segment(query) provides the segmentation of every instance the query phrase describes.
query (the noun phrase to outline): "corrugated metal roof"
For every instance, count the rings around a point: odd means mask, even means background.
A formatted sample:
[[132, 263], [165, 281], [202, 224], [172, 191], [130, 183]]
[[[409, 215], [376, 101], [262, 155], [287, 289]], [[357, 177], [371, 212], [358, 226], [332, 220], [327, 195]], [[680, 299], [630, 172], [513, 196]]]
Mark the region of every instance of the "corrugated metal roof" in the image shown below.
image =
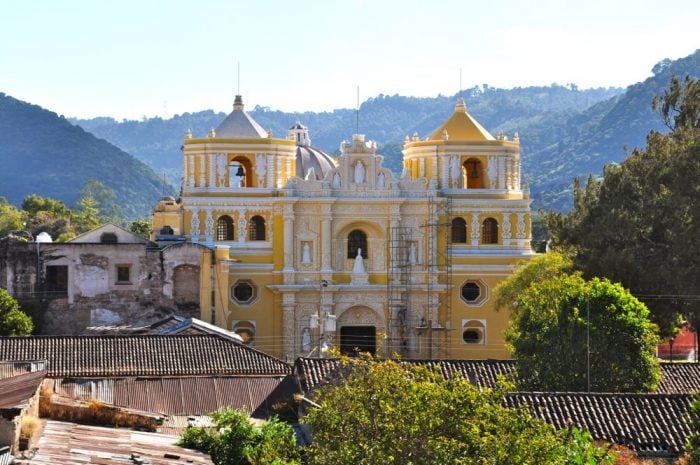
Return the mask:
[[48, 464], [55, 465], [73, 465], [79, 463], [90, 463], [115, 464], [124, 463], [131, 464], [136, 463], [132, 458], [137, 457], [152, 465], [179, 464], [212, 464], [210, 457], [206, 454], [172, 445], [177, 438], [161, 434], [137, 432], [129, 430], [82, 425], [48, 420], [38, 444], [38, 449], [34, 457], [24, 463], [28, 465]]
[[22, 408], [26, 404], [29, 399], [33, 397], [46, 374], [46, 371], [37, 371], [39, 372], [26, 373], [9, 378], [0, 379], [0, 409]]
[[135, 376], [178, 376], [251, 374], [284, 375], [292, 373], [292, 367], [287, 363], [237, 342], [214, 335], [125, 335], [121, 336], [45, 336], [23, 337], [0, 337], [0, 360], [16, 361], [46, 359], [48, 377], [112, 377]]
[[138, 378], [108, 379], [71, 379], [57, 380], [54, 384], [54, 391], [57, 395], [79, 400], [99, 400], [116, 406], [166, 415], [205, 415], [222, 408], [230, 406], [245, 410], [255, 416], [265, 417], [270, 414], [275, 403], [290, 400], [297, 390], [295, 381], [291, 375], [285, 376], [248, 376], [228, 377], [222, 376]]

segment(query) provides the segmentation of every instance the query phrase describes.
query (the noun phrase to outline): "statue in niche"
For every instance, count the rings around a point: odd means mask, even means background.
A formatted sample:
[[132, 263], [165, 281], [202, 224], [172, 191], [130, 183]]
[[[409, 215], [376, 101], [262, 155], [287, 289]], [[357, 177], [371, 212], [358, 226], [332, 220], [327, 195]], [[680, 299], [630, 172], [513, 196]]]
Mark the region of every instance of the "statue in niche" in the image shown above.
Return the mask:
[[364, 165], [362, 161], [358, 161], [355, 166], [354, 173], [354, 180], [355, 184], [362, 184], [364, 183], [365, 175], [365, 169]]
[[309, 352], [311, 349], [311, 337], [310, 333], [309, 328], [304, 328], [302, 334], [302, 351], [305, 352]]
[[380, 172], [377, 178], [377, 188], [382, 189], [384, 189], [386, 184], [386, 181], [385, 176], [383, 172]]
[[311, 256], [310, 246], [308, 242], [304, 242], [302, 249], [302, 258], [301, 263], [304, 264], [308, 264], [312, 263]]
[[353, 270], [353, 274], [366, 274], [366, 272], [363, 261], [363, 258], [361, 254], [361, 248], [357, 248], [357, 254], [354, 263]]
[[333, 177], [332, 180], [332, 188], [336, 188], [336, 189], [341, 187], [341, 180], [340, 176], [338, 172], [336, 172]]
[[415, 242], [411, 242], [409, 248], [409, 263], [413, 265], [413, 264], [417, 264], [417, 255], [416, 246]]

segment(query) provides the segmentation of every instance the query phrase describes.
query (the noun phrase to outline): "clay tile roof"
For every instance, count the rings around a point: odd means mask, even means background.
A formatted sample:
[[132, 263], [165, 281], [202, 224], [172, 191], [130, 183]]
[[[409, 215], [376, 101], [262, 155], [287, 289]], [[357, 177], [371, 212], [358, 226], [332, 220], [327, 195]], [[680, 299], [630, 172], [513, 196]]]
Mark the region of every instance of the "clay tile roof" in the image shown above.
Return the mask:
[[[462, 375], [472, 383], [480, 387], [495, 387], [498, 376], [511, 377], [515, 374], [515, 361], [509, 360], [407, 360], [406, 363], [413, 363], [424, 364], [432, 366], [438, 364], [443, 374], [448, 377], [453, 376], [458, 373]], [[700, 363], [661, 363], [662, 378], [656, 392], [671, 394], [681, 393], [686, 394], [700, 392]], [[302, 389], [306, 392], [316, 386], [324, 383], [329, 375], [338, 365], [338, 360], [310, 358], [298, 358], [295, 364], [296, 373], [300, 380]]]
[[549, 422], [559, 429], [574, 425], [590, 432], [594, 439], [623, 445], [642, 455], [680, 455], [690, 431], [688, 421], [690, 408], [694, 396], [682, 394], [631, 394], [609, 393], [511, 393], [506, 395], [505, 404], [510, 407], [527, 405], [533, 414]]
[[700, 363], [661, 363], [662, 374], [662, 378], [656, 392], [665, 393], [693, 393], [700, 392]]
[[272, 375], [290, 374], [292, 369], [290, 365], [276, 358], [239, 343], [214, 335], [125, 335], [121, 336], [46, 336], [24, 337], [0, 337], [0, 360], [14, 361], [27, 360], [47, 360], [47, 377], [114, 377], [137, 376], [178, 376], [255, 374]]

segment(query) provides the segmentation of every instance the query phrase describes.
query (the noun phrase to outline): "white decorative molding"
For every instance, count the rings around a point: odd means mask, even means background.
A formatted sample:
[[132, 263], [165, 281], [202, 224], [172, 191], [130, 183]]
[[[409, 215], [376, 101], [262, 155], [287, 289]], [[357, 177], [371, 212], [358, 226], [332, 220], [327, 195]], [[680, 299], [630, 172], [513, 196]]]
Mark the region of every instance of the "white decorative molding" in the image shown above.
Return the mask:
[[479, 244], [481, 228], [479, 213], [472, 213], [471, 236], [471, 245], [476, 246]]
[[256, 163], [255, 168], [255, 172], [257, 179], [258, 187], [263, 187], [264, 185], [266, 170], [266, 157], [264, 153], [257, 153], [255, 157]]
[[504, 213], [503, 216], [502, 231], [502, 235], [503, 241], [504, 239], [504, 245], [509, 245], [505, 243], [505, 241], [512, 239], [512, 236], [511, 226], [510, 219], [510, 214], [508, 213]]
[[517, 213], [517, 217], [516, 236], [517, 239], [525, 239], [526, 237], [525, 213], [519, 212], [521, 213]]
[[498, 167], [497, 165], [498, 161], [496, 156], [492, 155], [488, 157], [488, 170], [489, 184], [489, 188], [494, 189], [498, 189]]
[[196, 209], [192, 209], [192, 213], [190, 229], [190, 234], [193, 238], [197, 238], [200, 234], [200, 229], [199, 210], [195, 208]]

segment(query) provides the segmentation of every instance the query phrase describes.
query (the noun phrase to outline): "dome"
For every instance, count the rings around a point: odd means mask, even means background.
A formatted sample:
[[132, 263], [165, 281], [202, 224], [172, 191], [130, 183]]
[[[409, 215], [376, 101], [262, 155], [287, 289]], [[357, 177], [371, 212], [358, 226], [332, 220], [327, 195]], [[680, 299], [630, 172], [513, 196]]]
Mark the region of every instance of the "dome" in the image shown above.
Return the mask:
[[233, 107], [233, 112], [229, 114], [225, 120], [215, 129], [214, 134], [216, 138], [243, 139], [254, 139], [269, 138], [268, 133], [245, 111], [241, 95], [236, 95]]
[[313, 147], [307, 146], [297, 146], [296, 157], [296, 175], [301, 178], [305, 178], [310, 169], [313, 168], [317, 180], [323, 179], [328, 171], [336, 166], [332, 157], [326, 153]]

